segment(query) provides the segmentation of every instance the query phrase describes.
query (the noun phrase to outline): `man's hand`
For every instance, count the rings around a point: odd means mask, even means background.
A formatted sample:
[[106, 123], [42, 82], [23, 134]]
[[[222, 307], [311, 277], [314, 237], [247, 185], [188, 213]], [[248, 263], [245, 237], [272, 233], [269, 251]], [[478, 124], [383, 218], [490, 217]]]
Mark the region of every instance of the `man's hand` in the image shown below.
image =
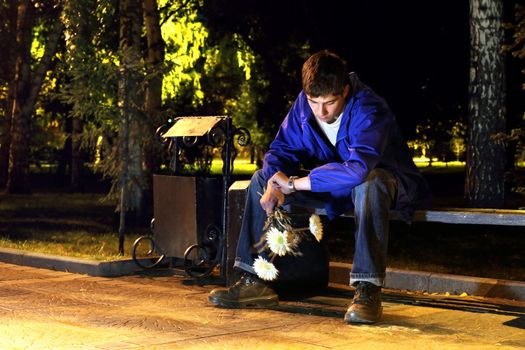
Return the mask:
[[261, 198], [260, 201], [261, 206], [269, 216], [273, 212], [274, 208], [283, 204], [284, 202], [284, 195], [288, 193], [285, 192], [287, 186], [286, 186], [288, 179], [286, 175], [280, 171], [277, 171], [268, 181], [267, 187], [265, 192]]
[[277, 190], [286, 195], [290, 194], [291, 192], [288, 187], [288, 185], [289, 177], [284, 174], [283, 172], [279, 171], [278, 171], [269, 179], [268, 184], [270, 186], [274, 189]]
[[281, 206], [284, 202], [284, 195], [279, 189], [275, 189], [271, 186], [267, 186], [267, 188], [265, 192], [262, 196], [260, 200], [260, 205], [265, 211], [267, 215], [271, 214], [276, 206]]
[[[274, 208], [283, 204], [284, 202], [284, 196], [294, 192], [288, 186], [289, 177], [280, 171], [277, 171], [268, 181], [267, 188], [259, 202], [268, 215], [271, 214]], [[309, 178], [310, 177], [295, 178], [294, 185], [296, 191], [302, 190], [303, 191], [311, 191], [311, 186]]]

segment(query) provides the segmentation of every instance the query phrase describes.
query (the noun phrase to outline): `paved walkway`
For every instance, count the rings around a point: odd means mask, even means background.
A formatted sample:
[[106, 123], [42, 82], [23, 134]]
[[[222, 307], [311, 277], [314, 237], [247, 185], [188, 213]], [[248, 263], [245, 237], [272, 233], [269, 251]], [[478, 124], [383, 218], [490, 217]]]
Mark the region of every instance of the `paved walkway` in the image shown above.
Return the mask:
[[384, 316], [382, 322], [372, 326], [354, 326], [343, 323], [342, 318], [352, 294], [351, 290], [329, 289], [325, 294], [305, 299], [284, 301], [274, 309], [227, 310], [213, 307], [207, 301], [207, 294], [215, 285], [197, 286], [185, 277], [164, 274], [140, 275], [109, 278], [67, 273], [29, 267], [0, 263], [0, 349], [265, 349], [520, 349], [525, 348], [525, 303], [483, 298], [412, 294], [386, 290], [384, 294]]

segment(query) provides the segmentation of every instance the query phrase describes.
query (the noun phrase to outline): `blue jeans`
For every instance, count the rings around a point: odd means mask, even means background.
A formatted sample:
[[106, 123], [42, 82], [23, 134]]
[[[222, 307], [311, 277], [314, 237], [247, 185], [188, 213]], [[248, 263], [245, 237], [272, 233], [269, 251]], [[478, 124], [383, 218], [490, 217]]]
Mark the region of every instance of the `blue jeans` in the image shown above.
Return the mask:
[[[385, 276], [389, 228], [389, 211], [393, 205], [397, 189], [397, 181], [393, 174], [387, 170], [377, 168], [370, 172], [365, 182], [355, 187], [352, 192], [352, 200], [354, 205], [355, 231], [355, 250], [352, 270], [350, 274], [350, 286], [359, 281], [367, 281], [379, 286], [383, 285]], [[244, 215], [237, 247], [235, 267], [253, 273], [253, 261], [257, 255], [253, 247], [255, 243], [259, 241], [263, 233], [262, 229], [267, 216], [259, 203], [260, 197], [259, 193], [263, 193], [267, 184], [260, 169], [252, 177], [247, 196]], [[285, 205], [289, 204], [309, 208], [323, 208], [326, 201], [326, 194], [306, 191], [297, 191], [285, 197]]]

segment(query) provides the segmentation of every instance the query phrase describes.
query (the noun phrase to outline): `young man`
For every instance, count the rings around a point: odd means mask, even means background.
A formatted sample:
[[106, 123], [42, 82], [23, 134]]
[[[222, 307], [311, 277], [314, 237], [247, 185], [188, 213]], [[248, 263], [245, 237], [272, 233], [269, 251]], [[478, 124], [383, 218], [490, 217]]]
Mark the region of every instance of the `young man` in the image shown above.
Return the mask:
[[[380, 293], [385, 277], [390, 208], [396, 208], [405, 220], [409, 221], [416, 206], [429, 207], [428, 186], [413, 163], [410, 152], [400, 133], [394, 115], [385, 101], [359, 80], [355, 73], [348, 74], [346, 63], [335, 54], [325, 50], [316, 53], [306, 60], [302, 69], [302, 90], [282, 124], [264, 159], [263, 170], [255, 173], [250, 184], [237, 250], [235, 267], [246, 272], [236, 284], [228, 289], [217, 289], [210, 292], [209, 299], [213, 304], [224, 307], [269, 306], [278, 304], [278, 297], [271, 287], [256, 277], [252, 266], [254, 259], [252, 246], [260, 239], [266, 215], [271, 213], [277, 205], [292, 204], [307, 207], [324, 207], [330, 219], [352, 209], [355, 217], [355, 251], [350, 282], [357, 290], [344, 319], [350, 323], [374, 323], [380, 319], [382, 311]], [[318, 165], [306, 176], [298, 177], [302, 164], [313, 162]]]

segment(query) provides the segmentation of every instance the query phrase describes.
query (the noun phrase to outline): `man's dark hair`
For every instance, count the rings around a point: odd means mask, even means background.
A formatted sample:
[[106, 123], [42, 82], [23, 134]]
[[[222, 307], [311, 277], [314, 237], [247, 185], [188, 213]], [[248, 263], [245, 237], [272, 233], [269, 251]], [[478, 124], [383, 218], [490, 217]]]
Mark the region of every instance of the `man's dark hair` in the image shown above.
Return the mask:
[[323, 50], [314, 54], [307, 59], [303, 65], [302, 70], [302, 81], [303, 89], [308, 96], [317, 97], [324, 95], [342, 95], [345, 87], [349, 83], [348, 78], [348, 72], [346, 62], [337, 55], [327, 50]]

